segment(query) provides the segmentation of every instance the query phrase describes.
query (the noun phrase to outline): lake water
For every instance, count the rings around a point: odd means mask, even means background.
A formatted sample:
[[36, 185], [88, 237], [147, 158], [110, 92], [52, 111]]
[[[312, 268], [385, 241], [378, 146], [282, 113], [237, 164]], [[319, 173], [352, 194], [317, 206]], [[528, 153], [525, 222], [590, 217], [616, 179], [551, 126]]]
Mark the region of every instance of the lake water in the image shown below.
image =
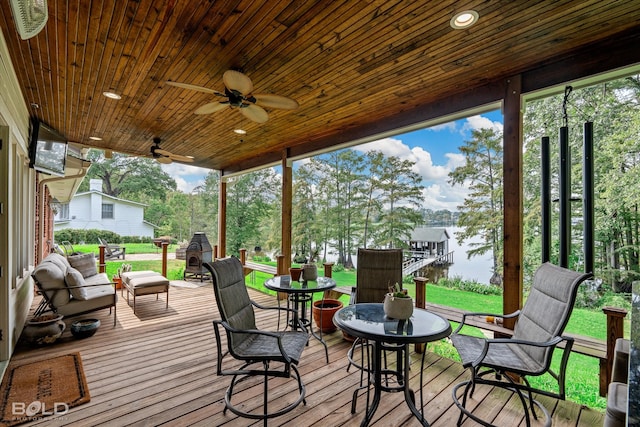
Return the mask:
[[488, 284], [492, 274], [492, 258], [490, 253], [480, 256], [475, 256], [469, 259], [467, 253], [469, 249], [469, 244], [480, 239], [471, 239], [471, 241], [466, 241], [463, 245], [459, 245], [455, 237], [455, 233], [461, 229], [458, 227], [448, 227], [447, 231], [451, 237], [449, 241], [449, 250], [454, 252], [454, 264], [450, 266], [448, 278], [452, 278], [456, 276], [460, 276], [465, 280], [475, 280], [481, 283]]

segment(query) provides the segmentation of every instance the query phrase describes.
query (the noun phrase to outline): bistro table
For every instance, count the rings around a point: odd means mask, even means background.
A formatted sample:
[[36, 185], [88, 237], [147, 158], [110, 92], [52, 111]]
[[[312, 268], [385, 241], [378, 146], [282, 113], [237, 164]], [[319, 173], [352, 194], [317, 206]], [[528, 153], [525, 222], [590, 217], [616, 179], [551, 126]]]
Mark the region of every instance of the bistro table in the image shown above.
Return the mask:
[[292, 281], [290, 275], [283, 275], [281, 276], [276, 276], [265, 281], [264, 285], [266, 288], [274, 291], [286, 293], [289, 299], [293, 304], [294, 313], [290, 325], [295, 331], [301, 323], [305, 327], [309, 326], [310, 333], [325, 347], [325, 352], [327, 363], [329, 363], [327, 343], [322, 339], [322, 329], [319, 327], [320, 335], [316, 335], [311, 323], [313, 315], [313, 310], [309, 310], [309, 316], [307, 319], [307, 303], [311, 301], [313, 293], [322, 292], [336, 288], [336, 283], [332, 278], [324, 277], [319, 277], [315, 280], [310, 280]]
[[[373, 358], [374, 397], [360, 426], [367, 426], [371, 421], [380, 401], [381, 391], [392, 392], [403, 392], [406, 402], [414, 416], [425, 426], [430, 426], [424, 417], [423, 412], [418, 410], [415, 405], [415, 393], [409, 388], [410, 344], [432, 342], [449, 336], [451, 332], [450, 322], [438, 315], [422, 309], [415, 308], [410, 319], [402, 320], [387, 318], [383, 310], [383, 303], [364, 303], [347, 306], [335, 313], [334, 322], [337, 327], [354, 336], [371, 341], [374, 347]], [[396, 345], [392, 349], [404, 353], [404, 364], [399, 355], [397, 367], [398, 387], [391, 387], [382, 384], [382, 350], [392, 344]], [[355, 400], [352, 404], [352, 413], [355, 412]], [[422, 388], [422, 371], [420, 383]]]

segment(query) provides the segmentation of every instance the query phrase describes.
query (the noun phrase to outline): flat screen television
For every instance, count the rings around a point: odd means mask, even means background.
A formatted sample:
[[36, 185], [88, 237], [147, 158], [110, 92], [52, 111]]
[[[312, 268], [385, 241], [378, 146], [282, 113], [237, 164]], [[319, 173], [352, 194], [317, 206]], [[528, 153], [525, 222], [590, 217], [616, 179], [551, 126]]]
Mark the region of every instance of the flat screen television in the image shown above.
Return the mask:
[[57, 176], [64, 176], [68, 144], [66, 139], [53, 129], [40, 121], [34, 118], [31, 123], [30, 154], [30, 167], [40, 172]]

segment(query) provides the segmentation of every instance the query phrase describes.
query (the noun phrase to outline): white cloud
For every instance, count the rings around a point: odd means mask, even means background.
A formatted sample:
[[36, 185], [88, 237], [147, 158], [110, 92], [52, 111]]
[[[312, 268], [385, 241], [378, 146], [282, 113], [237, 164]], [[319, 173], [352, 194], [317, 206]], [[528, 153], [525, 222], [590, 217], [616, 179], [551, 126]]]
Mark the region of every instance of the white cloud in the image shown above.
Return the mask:
[[489, 118], [478, 115], [472, 116], [466, 119], [462, 128], [461, 133], [472, 130], [485, 129], [492, 129], [501, 133], [502, 133], [503, 129], [503, 124], [499, 122], [490, 120]]
[[169, 164], [162, 164], [161, 166], [162, 170], [171, 176], [176, 182], [178, 190], [186, 193], [190, 193], [196, 187], [203, 184], [206, 176], [210, 170], [208, 169], [197, 167], [180, 163], [173, 163]]

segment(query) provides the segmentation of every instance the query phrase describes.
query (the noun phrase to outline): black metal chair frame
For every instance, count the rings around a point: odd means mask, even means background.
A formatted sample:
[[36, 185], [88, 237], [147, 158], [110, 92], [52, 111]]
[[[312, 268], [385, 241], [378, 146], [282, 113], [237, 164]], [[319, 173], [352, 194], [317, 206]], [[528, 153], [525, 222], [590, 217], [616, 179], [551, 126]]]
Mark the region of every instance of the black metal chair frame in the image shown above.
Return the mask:
[[[570, 297], [568, 303], [568, 313], [565, 318], [560, 321], [565, 323], [559, 326], [559, 334], [543, 342], [534, 341], [515, 338], [506, 338], [484, 339], [484, 346], [481, 352], [474, 361], [463, 363], [463, 366], [471, 370], [471, 379], [456, 384], [451, 392], [455, 404], [461, 412], [456, 425], [461, 425], [465, 416], [484, 426], [493, 427], [493, 425], [474, 414], [466, 408], [468, 398], [472, 397], [477, 383], [502, 388], [517, 394], [525, 413], [525, 421], [527, 426], [531, 426], [531, 414], [534, 419], [538, 419], [535, 409], [536, 405], [545, 417], [545, 426], [551, 426], [551, 418], [545, 407], [533, 398], [534, 393], [565, 400], [565, 392], [566, 369], [574, 340], [570, 337], [561, 335], [572, 310], [579, 284], [592, 275], [572, 272], [574, 276], [570, 285]], [[548, 350], [540, 366], [518, 369], [513, 366], [505, 367], [493, 362], [486, 362], [485, 358], [493, 347], [498, 348], [506, 344], [532, 348], [544, 348]], [[538, 376], [549, 373], [558, 382], [558, 392], [535, 388], [530, 385], [527, 376]], [[489, 313], [463, 313], [462, 321], [452, 335], [455, 344], [455, 337], [465, 325], [467, 318], [477, 316], [485, 317], [490, 316], [505, 319], [517, 319], [522, 313], [522, 309], [513, 313], [504, 315]], [[565, 341], [558, 373], [550, 369], [553, 353], [557, 346]], [[464, 389], [461, 402], [457, 391]], [[561, 267], [551, 266], [557, 269]]]
[[[305, 338], [305, 346], [308, 339], [308, 333], [306, 327], [300, 323], [301, 332], [290, 331], [274, 332], [255, 329], [240, 330], [231, 326], [224, 317], [224, 311], [221, 306], [224, 302], [217, 301], [222, 319], [213, 321], [217, 351], [217, 375], [227, 375], [232, 376], [231, 382], [225, 393], [225, 406], [223, 414], [227, 409], [239, 416], [252, 419], [262, 419], [267, 427], [267, 420], [284, 414], [291, 411], [301, 403], [306, 404], [305, 395], [306, 391], [299, 372], [296, 366], [297, 362], [287, 354], [283, 340], [286, 334], [299, 334]], [[262, 414], [253, 413], [241, 410], [232, 403], [234, 389], [236, 385], [255, 376], [263, 376], [263, 410]], [[273, 338], [274, 342], [280, 354], [276, 357], [272, 356], [261, 357], [254, 355], [247, 357], [235, 352], [232, 343], [231, 334], [243, 334]], [[296, 379], [299, 395], [296, 400], [285, 407], [272, 412], [268, 412], [268, 377], [291, 378]], [[245, 363], [239, 369], [222, 369], [223, 359], [228, 355]], [[218, 275], [214, 265], [218, 261], [203, 264], [211, 273], [217, 300], [220, 296], [216, 286]], [[266, 307], [250, 300], [251, 306], [263, 310], [273, 310], [293, 312], [293, 309], [282, 307]], [[223, 352], [222, 330], [226, 331], [227, 345], [227, 350]], [[262, 364], [262, 369], [250, 367], [257, 364]], [[276, 368], [271, 366], [271, 362], [279, 363]]]

